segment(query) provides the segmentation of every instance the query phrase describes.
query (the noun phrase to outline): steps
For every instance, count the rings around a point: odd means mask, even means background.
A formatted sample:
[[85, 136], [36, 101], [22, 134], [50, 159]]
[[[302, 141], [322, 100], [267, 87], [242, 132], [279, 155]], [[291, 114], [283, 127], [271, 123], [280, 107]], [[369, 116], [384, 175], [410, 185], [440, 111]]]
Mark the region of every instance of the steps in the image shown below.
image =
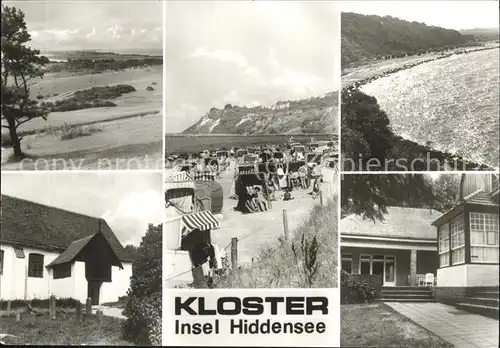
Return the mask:
[[433, 296], [432, 289], [423, 287], [417, 287], [408, 286], [404, 287], [382, 287], [381, 295], [378, 301], [387, 302], [436, 302]]
[[478, 314], [489, 317], [494, 319], [499, 320], [499, 291], [498, 287], [494, 288], [488, 288], [479, 290], [474, 293], [467, 296], [461, 300], [461, 302], [454, 305], [458, 308], [469, 312]]

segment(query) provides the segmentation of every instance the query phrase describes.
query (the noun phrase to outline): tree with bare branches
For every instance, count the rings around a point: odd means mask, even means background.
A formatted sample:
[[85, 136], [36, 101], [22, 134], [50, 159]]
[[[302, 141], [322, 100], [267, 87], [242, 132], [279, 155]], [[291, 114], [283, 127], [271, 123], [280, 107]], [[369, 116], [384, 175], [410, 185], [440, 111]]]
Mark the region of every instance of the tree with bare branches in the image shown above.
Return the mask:
[[36, 101], [30, 98], [30, 88], [33, 84], [35, 79], [43, 77], [42, 67], [49, 62], [48, 58], [40, 55], [40, 51], [26, 46], [31, 39], [26, 26], [24, 13], [14, 7], [2, 6], [1, 23], [1, 108], [2, 128], [8, 128], [14, 151], [15, 159], [20, 160], [25, 156], [21, 149], [21, 142], [22, 138], [18, 133], [18, 129], [22, 124], [39, 117], [46, 119], [49, 111]]

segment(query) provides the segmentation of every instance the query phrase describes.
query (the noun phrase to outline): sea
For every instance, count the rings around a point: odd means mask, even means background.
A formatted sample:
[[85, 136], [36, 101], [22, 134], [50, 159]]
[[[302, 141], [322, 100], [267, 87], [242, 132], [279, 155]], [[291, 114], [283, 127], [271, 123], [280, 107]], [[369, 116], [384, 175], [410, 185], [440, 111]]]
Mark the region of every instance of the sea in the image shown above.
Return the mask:
[[362, 92], [376, 97], [381, 107], [389, 116], [394, 133], [421, 144], [429, 144], [436, 149], [458, 155], [475, 162], [485, 164], [495, 168], [499, 168], [499, 89], [500, 75], [499, 48], [453, 56], [421, 65], [375, 80], [361, 88]]

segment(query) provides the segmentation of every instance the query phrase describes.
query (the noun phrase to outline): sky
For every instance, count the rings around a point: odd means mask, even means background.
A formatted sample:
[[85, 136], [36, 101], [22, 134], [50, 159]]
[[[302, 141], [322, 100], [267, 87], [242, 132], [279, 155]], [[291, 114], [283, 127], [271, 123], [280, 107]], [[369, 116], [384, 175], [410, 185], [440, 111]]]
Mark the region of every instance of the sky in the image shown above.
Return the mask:
[[281, 100], [295, 100], [319, 95], [337, 90], [340, 84], [340, 37], [339, 9], [335, 2], [318, 1], [292, 2], [279, 1], [265, 2], [257, 1], [219, 2], [207, 1], [166, 1], [166, 29], [165, 33], [166, 75], [166, 132], [171, 133], [181, 132], [196, 122], [213, 107], [222, 108], [229, 103], [235, 105], [259, 105], [270, 106]]
[[119, 51], [130, 49], [162, 49], [162, 4], [158, 1], [95, 1], [91, 2], [74, 0], [69, 2], [41, 1], [2, 1], [2, 5], [14, 6], [24, 12], [27, 27], [32, 39], [30, 46], [43, 51], [98, 49], [111, 51], [115, 50]]
[[499, 1], [432, 1], [428, 0], [426, 1], [345, 1], [339, 4], [343, 12], [352, 12], [362, 14], [383, 16], [387, 15], [410, 21], [422, 22], [426, 24], [455, 30], [481, 28], [499, 28]]
[[163, 222], [164, 214], [163, 182], [161, 173], [154, 173], [137, 171], [123, 172], [102, 171], [100, 172], [46, 172], [2, 173], [1, 193], [27, 200], [64, 209], [71, 211], [105, 219], [123, 246], [130, 244], [138, 246], [147, 229], [148, 223], [158, 224]]

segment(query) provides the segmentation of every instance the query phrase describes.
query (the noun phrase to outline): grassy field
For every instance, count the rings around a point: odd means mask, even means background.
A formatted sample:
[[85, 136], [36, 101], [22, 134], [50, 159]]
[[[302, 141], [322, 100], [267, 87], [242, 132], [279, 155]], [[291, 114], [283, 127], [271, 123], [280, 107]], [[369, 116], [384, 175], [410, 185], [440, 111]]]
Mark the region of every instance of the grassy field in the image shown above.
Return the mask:
[[[21, 169], [19, 163], [13, 162], [2, 163], [2, 169], [18, 170], [47, 169], [128, 169], [163, 168], [162, 145], [162, 129], [157, 124], [162, 121], [162, 114], [154, 114], [141, 117], [137, 117], [97, 123], [93, 126], [99, 127], [100, 131], [88, 136], [79, 137], [67, 140], [61, 140], [61, 131], [57, 130], [44, 133], [25, 136], [23, 143], [25, 152], [29, 153], [31, 159], [23, 162]], [[81, 168], [62, 168], [63, 162], [67, 163], [71, 160]], [[12, 152], [12, 149], [4, 149], [2, 153], [2, 160], [7, 159]], [[129, 168], [125, 161], [129, 161], [133, 164]], [[139, 160], [139, 164], [132, 163]], [[62, 162], [55, 164], [56, 160]]]
[[280, 144], [287, 142], [292, 135], [293, 141], [306, 143], [310, 141], [312, 137], [316, 140], [337, 140], [337, 134], [283, 134], [244, 135], [202, 135], [170, 134], [165, 134], [165, 144], [166, 154], [191, 153], [198, 153], [204, 150], [214, 150], [217, 148], [224, 148], [239, 147]]
[[387, 305], [381, 303], [379, 304], [345, 305], [341, 305], [341, 347], [418, 347], [453, 348], [453, 345], [444, 340], [416, 324], [409, 319], [395, 311]]
[[95, 315], [88, 317], [83, 317], [80, 323], [77, 322], [74, 313], [68, 313], [58, 312], [56, 320], [49, 319], [48, 312], [40, 316], [35, 316], [28, 313], [21, 313], [21, 321], [16, 321], [15, 315], [0, 317], [0, 333], [12, 335], [16, 337], [8, 337], [4, 339], [5, 343], [16, 345], [62, 345], [66, 346], [73, 345], [105, 345], [132, 346], [133, 344], [122, 339], [122, 326], [123, 320], [115, 318], [103, 316], [101, 325]]
[[[21, 145], [24, 152], [31, 158], [49, 160], [55, 159], [80, 161], [84, 162], [79, 169], [93, 169], [102, 167], [96, 162], [101, 159], [107, 162], [141, 157], [141, 169], [152, 168], [152, 162], [148, 165], [144, 163], [162, 159], [162, 142], [163, 138], [162, 123], [162, 66], [100, 74], [63, 77], [49, 76], [32, 87], [34, 95], [38, 93], [44, 94], [70, 92], [101, 86], [120, 84], [129, 84], [138, 90], [112, 100], [118, 106], [49, 113], [48, 120], [36, 119], [22, 125], [19, 129], [20, 134], [24, 135]], [[88, 136], [78, 137], [63, 141], [60, 132], [62, 128], [77, 125], [92, 125], [101, 130]], [[8, 162], [12, 152], [11, 147], [2, 150], [2, 169], [18, 170], [18, 164]], [[46, 169], [63, 169], [45, 165]], [[147, 86], [154, 87], [153, 91], [146, 91]], [[117, 169], [127, 169], [125, 163]], [[29, 164], [21, 169], [31, 169]], [[149, 158], [144, 160], [146, 154]]]

